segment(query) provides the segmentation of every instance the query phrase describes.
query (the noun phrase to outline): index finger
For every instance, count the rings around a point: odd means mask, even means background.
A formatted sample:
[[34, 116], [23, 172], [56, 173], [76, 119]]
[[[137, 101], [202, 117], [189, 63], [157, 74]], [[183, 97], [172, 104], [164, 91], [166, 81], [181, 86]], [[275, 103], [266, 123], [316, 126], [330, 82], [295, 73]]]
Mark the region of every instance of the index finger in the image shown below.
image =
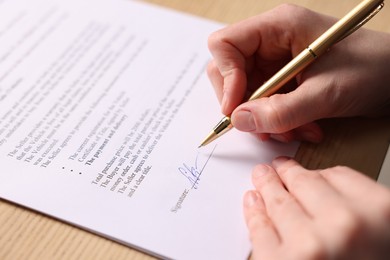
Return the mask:
[[[258, 53], [262, 42], [262, 35], [266, 34], [268, 29], [264, 22], [267, 15], [259, 15], [248, 19], [215, 32], [209, 36], [208, 45], [211, 53], [214, 58], [214, 63], [218, 72], [223, 79], [222, 90], [218, 91], [223, 93], [221, 105], [222, 114], [229, 115], [242, 101], [245, 95], [247, 84], [247, 73], [252, 70], [255, 65], [255, 57]], [[276, 58], [271, 53], [265, 54], [269, 57]], [[286, 47], [285, 53], [288, 55], [289, 52]], [[265, 48], [271, 50], [276, 50], [273, 48]]]

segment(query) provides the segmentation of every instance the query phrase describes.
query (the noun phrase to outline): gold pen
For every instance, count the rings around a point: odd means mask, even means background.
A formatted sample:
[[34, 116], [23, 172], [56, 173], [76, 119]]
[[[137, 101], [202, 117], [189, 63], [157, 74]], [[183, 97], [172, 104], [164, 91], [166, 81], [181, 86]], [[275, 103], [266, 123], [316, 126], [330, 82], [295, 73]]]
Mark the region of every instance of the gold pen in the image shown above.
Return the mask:
[[[384, 0], [364, 0], [330, 28], [299, 54], [286, 65], [252, 94], [248, 100], [248, 101], [263, 97], [269, 96], [273, 94], [285, 84], [299, 73], [310, 64], [319, 56], [328, 50], [333, 45], [349, 35], [359, 28], [379, 12], [384, 6]], [[204, 139], [199, 147], [204, 146], [221, 136], [233, 127], [231, 121], [230, 116], [225, 116], [214, 128], [206, 138]]]

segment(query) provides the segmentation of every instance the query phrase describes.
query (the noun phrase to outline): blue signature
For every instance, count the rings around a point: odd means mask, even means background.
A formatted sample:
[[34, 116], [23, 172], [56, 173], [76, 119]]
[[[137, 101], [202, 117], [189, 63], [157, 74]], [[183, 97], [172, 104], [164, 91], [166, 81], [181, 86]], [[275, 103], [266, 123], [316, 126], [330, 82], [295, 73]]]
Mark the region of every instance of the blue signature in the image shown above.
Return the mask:
[[181, 167], [178, 167], [179, 172], [184, 176], [187, 178], [191, 185], [191, 189], [197, 189], [198, 187], [201, 175], [206, 166], [214, 151], [216, 147], [217, 146], [215, 146], [210, 154], [204, 164], [200, 166], [198, 162], [199, 160], [199, 150], [198, 152], [195, 159], [194, 166], [189, 166], [188, 164], [184, 163], [183, 163]]

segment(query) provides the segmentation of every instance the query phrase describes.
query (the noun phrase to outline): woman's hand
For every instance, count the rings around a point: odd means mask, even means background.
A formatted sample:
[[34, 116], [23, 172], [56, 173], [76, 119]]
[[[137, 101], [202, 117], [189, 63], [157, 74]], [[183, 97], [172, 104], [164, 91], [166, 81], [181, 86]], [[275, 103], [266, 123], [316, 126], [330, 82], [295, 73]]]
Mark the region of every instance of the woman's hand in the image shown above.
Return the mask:
[[334, 46], [306, 69], [292, 82], [283, 88], [283, 93], [241, 104], [256, 89], [325, 31], [335, 23], [336, 19], [322, 15], [301, 7], [286, 4], [270, 11], [229, 26], [212, 34], [209, 39], [209, 48], [214, 58], [208, 66], [208, 74], [220, 102], [222, 113], [226, 115], [232, 114], [232, 122], [236, 129], [257, 134], [263, 140], [271, 138], [286, 142], [296, 139], [317, 142], [322, 139], [322, 133], [315, 121], [322, 118], [368, 115], [373, 116], [390, 114], [390, 38], [388, 34], [367, 30], [362, 28]]
[[247, 192], [244, 198], [244, 212], [253, 247], [252, 255], [254, 259], [348, 259], [387, 259], [390, 255], [390, 191], [367, 177], [347, 167], [338, 167], [313, 171], [305, 169], [293, 160], [285, 158], [277, 158], [271, 165], [260, 165], [255, 168], [252, 175], [252, 181], [256, 190]]

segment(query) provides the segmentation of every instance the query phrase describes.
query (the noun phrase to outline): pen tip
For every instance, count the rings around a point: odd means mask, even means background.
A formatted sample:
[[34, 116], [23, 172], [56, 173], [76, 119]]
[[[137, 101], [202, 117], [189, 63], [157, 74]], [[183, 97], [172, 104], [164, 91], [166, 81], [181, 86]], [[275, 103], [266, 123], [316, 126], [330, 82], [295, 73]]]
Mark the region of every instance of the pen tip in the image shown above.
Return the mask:
[[198, 148], [199, 148], [206, 145], [217, 138], [217, 136], [215, 132], [213, 130], [202, 142], [199, 146]]

